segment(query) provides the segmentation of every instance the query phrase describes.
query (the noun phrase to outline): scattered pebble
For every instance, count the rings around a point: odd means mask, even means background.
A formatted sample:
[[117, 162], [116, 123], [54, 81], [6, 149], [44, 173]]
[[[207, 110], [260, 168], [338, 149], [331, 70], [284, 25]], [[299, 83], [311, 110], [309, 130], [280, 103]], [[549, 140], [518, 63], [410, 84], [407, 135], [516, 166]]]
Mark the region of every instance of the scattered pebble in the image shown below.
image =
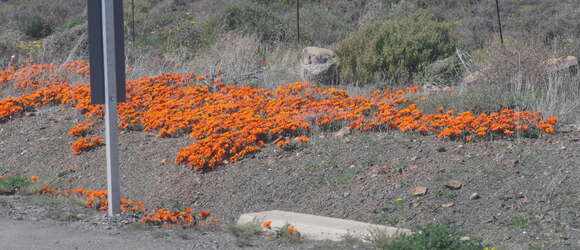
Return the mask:
[[444, 185], [448, 188], [454, 190], [460, 189], [461, 188], [463, 184], [460, 181], [456, 180], [450, 180]]
[[476, 200], [480, 198], [480, 195], [476, 192], [474, 193], [472, 193], [469, 198], [471, 200]]
[[448, 202], [450, 203], [446, 203], [442, 204], [442, 208], [448, 208], [454, 206], [454, 203], [452, 202]]
[[411, 194], [414, 196], [422, 196], [426, 194], [428, 189], [427, 187], [423, 186], [418, 186], [411, 189]]

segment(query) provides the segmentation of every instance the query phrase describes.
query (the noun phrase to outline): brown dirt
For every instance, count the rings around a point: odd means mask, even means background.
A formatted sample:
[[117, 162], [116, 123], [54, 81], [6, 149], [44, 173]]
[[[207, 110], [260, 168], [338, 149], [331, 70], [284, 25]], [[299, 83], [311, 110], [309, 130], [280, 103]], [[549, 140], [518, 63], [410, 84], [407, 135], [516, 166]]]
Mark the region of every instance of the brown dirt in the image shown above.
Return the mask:
[[[227, 222], [233, 221], [242, 213], [277, 209], [408, 227], [446, 220], [472, 236], [484, 239], [486, 243], [506, 249], [527, 249], [540, 246], [545, 249], [580, 249], [580, 168], [580, 132], [555, 134], [536, 139], [521, 139], [466, 143], [440, 140], [434, 137], [392, 132], [354, 134], [340, 139], [327, 135], [323, 139], [316, 134], [307, 146], [291, 151], [269, 147], [250, 158], [204, 173], [191, 171], [187, 167], [170, 164], [162, 165], [163, 159], [171, 163], [180, 148], [193, 142], [183, 138], [160, 139], [147, 132], [128, 132], [120, 134], [122, 188], [126, 198], [145, 201], [149, 208], [190, 206], [195, 209], [208, 209]], [[81, 116], [74, 111], [58, 107], [41, 109], [36, 115], [19, 118], [0, 124], [0, 167], [9, 172], [49, 178], [71, 166], [75, 172], [62, 178], [58, 185], [64, 189], [81, 185], [93, 189], [106, 188], [104, 147], [78, 156], [70, 154], [70, 145], [76, 139], [66, 133]], [[417, 186], [427, 186], [427, 195], [415, 197], [410, 195], [410, 190]], [[450, 180], [459, 180], [463, 185], [459, 190], [450, 190], [443, 185]], [[479, 193], [480, 199], [469, 199], [473, 193]], [[454, 205], [445, 209], [441, 206], [452, 201]]]

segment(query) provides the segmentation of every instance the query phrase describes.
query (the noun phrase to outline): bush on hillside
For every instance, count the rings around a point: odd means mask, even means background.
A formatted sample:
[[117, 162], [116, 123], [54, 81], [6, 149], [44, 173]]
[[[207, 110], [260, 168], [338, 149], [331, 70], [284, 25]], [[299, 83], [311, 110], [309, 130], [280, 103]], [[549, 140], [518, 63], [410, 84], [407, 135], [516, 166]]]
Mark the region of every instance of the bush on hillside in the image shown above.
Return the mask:
[[23, 17], [18, 20], [18, 29], [23, 33], [29, 37], [39, 39], [37, 38], [42, 38], [47, 36], [51, 34], [53, 28], [52, 28], [50, 24], [45, 21], [44, 19], [37, 16], [31, 16], [29, 17]]
[[447, 58], [455, 52], [455, 42], [451, 34], [451, 25], [439, 22], [430, 14], [419, 14], [399, 21], [374, 24], [367, 26], [361, 30], [353, 33], [338, 46], [337, 53], [341, 59], [341, 78], [350, 81], [396, 80], [395, 82], [403, 83], [422, 73], [429, 64], [439, 59]]

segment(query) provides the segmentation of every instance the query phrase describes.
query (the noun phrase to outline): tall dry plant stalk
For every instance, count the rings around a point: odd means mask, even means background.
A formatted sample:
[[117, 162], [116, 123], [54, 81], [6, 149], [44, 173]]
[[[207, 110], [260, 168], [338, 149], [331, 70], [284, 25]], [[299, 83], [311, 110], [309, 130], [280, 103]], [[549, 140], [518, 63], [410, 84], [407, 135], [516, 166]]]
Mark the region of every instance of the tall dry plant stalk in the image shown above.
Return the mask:
[[515, 40], [513, 39], [507, 40], [503, 47], [498, 43], [492, 43], [485, 53], [478, 55], [473, 65], [473, 71], [479, 74], [477, 81], [471, 85], [460, 84], [459, 94], [474, 97], [474, 93], [485, 93], [479, 102], [490, 102], [482, 105], [493, 109], [510, 108], [520, 110], [543, 111], [545, 116], [559, 116], [562, 122], [571, 122], [580, 111], [580, 75], [567, 69], [556, 72], [550, 71], [547, 67], [547, 59], [573, 55], [577, 49], [575, 45], [567, 45], [555, 42], [550, 44], [531, 36], [524, 39]]

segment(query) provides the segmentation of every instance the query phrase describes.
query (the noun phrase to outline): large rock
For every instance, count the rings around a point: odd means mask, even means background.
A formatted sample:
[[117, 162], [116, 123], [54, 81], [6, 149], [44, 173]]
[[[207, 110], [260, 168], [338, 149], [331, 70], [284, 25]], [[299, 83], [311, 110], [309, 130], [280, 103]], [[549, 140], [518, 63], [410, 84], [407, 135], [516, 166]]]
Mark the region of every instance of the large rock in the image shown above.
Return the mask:
[[574, 56], [563, 56], [565, 57], [555, 58], [551, 58], [544, 61], [545, 66], [548, 73], [554, 73], [565, 72], [567, 71], [573, 74], [576, 74], [578, 70], [579, 64], [579, 63], [578, 59]]
[[331, 85], [338, 84], [339, 80], [338, 68], [339, 64], [339, 59], [333, 50], [315, 47], [306, 47], [303, 51], [303, 55], [301, 65], [301, 76], [303, 81]]

